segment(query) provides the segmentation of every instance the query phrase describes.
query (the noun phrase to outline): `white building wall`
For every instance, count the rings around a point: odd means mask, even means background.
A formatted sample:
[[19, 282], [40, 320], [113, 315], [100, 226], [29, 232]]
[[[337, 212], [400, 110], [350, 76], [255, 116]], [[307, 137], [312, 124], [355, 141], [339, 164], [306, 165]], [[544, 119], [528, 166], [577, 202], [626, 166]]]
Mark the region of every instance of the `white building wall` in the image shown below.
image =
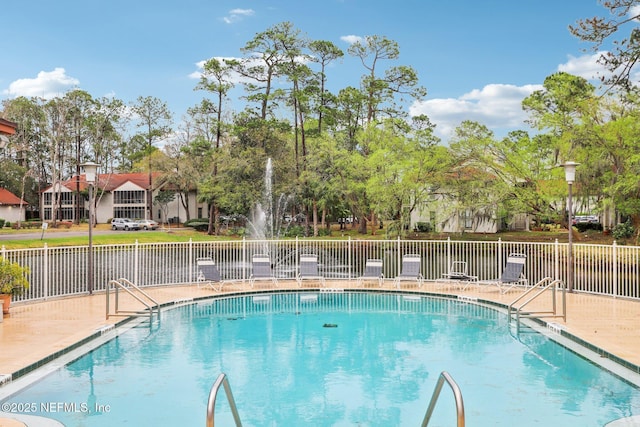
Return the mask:
[[0, 218], [4, 219], [12, 223], [19, 221], [25, 221], [25, 209], [24, 205], [22, 209], [18, 206], [0, 206]]

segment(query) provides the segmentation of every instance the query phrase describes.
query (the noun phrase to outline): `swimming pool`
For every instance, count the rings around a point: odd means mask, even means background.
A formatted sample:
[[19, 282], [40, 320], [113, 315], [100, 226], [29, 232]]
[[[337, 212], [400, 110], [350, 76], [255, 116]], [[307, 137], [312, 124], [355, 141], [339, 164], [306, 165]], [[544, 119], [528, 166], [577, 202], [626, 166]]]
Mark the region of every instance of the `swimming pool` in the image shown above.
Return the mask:
[[[440, 371], [448, 371], [460, 385], [464, 398], [468, 426], [601, 426], [615, 419], [640, 414], [638, 389], [538, 333], [525, 329], [516, 335], [503, 313], [484, 306], [448, 299], [396, 294], [303, 292], [240, 296], [196, 303], [164, 311], [162, 322], [134, 327], [2, 402], [3, 407], [57, 419], [69, 426], [162, 425], [204, 425], [206, 402], [210, 388], [220, 372], [227, 373], [244, 426], [409, 426], [421, 423]], [[449, 390], [443, 390], [430, 426], [452, 425], [455, 415], [453, 399]], [[232, 426], [230, 412], [224, 398], [219, 398], [215, 422]]]

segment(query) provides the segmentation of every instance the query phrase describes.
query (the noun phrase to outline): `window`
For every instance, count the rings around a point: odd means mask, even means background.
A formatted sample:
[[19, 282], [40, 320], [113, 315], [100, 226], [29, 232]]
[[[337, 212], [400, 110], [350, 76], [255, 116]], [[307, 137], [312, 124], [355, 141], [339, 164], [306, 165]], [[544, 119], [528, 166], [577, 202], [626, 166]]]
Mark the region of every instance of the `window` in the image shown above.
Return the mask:
[[115, 207], [113, 211], [113, 217], [116, 218], [131, 218], [129, 219], [145, 218], [145, 211], [144, 207]]
[[464, 223], [464, 229], [472, 229], [473, 227], [473, 214], [471, 210], [466, 210], [462, 215], [463, 225]]
[[114, 191], [114, 204], [145, 204], [145, 191]]

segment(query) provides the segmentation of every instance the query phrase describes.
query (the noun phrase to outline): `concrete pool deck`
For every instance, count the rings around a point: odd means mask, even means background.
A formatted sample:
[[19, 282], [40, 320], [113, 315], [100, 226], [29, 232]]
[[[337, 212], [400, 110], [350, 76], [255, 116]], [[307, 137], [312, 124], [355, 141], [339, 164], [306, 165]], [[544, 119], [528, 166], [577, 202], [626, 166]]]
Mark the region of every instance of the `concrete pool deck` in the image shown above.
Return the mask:
[[[104, 292], [91, 295], [63, 298], [27, 304], [12, 305], [10, 313], [0, 324], [0, 385], [14, 377], [18, 377], [52, 360], [57, 355], [121, 321], [123, 317], [113, 316], [106, 320], [106, 300]], [[640, 301], [575, 293], [567, 294], [567, 321], [561, 318], [543, 319], [577, 338], [600, 354], [627, 362], [631, 369], [640, 365]], [[470, 286], [465, 290], [457, 289], [446, 283], [434, 282], [425, 282], [421, 288], [403, 282], [402, 290], [436, 294], [461, 295], [468, 298], [508, 305], [521, 294], [522, 290], [514, 290], [502, 295], [495, 286]], [[164, 286], [145, 288], [146, 292], [161, 304], [253, 290], [267, 290], [264, 282], [252, 290], [247, 283], [231, 283], [224, 286], [221, 293], [210, 288], [191, 286]], [[359, 290], [355, 281], [326, 281], [326, 288]], [[123, 309], [140, 309], [140, 304], [121, 292], [120, 303]], [[277, 289], [300, 290], [295, 280], [280, 280]], [[387, 280], [381, 289], [372, 283], [365, 286], [369, 290], [394, 290], [393, 281]], [[550, 306], [550, 298], [544, 296], [531, 308], [541, 310]], [[310, 281], [304, 283], [304, 289], [311, 289], [315, 286]]]

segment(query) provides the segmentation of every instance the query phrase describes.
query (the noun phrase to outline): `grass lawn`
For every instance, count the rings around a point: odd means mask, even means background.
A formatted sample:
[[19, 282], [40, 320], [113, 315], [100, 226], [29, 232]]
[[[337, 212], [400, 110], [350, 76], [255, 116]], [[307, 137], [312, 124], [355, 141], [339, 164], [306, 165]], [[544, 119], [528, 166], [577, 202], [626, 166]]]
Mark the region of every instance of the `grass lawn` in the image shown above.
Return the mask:
[[[94, 229], [93, 238], [93, 245], [121, 244], [140, 243], [175, 242], [218, 240], [241, 239], [242, 237], [229, 235], [213, 236], [187, 228], [161, 228], [155, 231], [111, 231], [109, 224], [100, 224]], [[88, 224], [82, 224], [60, 229], [48, 229], [43, 234], [41, 230], [26, 229], [20, 230], [6, 229], [0, 230], [0, 245], [8, 249], [41, 248], [45, 243], [49, 246], [86, 246], [88, 242]], [[495, 241], [499, 239], [506, 241], [547, 242], [553, 242], [557, 239], [561, 243], [568, 242], [568, 233], [566, 229], [558, 229], [550, 231], [513, 232], [504, 232], [493, 234], [467, 233], [420, 233], [412, 232], [407, 235], [405, 239], [418, 240], [438, 240], [450, 238], [454, 240], [479, 241]], [[376, 234], [361, 234], [354, 228], [349, 227], [345, 230], [340, 230], [337, 224], [332, 227], [331, 236], [321, 238], [326, 239], [346, 239], [371, 240], [387, 238], [384, 230], [376, 230]], [[599, 232], [590, 231], [586, 233], [579, 233], [574, 229], [573, 239], [574, 243], [613, 244], [613, 237]], [[12, 240], [11, 234], [21, 235]], [[24, 233], [31, 234], [25, 238]], [[630, 244], [634, 242], [625, 242]]]

